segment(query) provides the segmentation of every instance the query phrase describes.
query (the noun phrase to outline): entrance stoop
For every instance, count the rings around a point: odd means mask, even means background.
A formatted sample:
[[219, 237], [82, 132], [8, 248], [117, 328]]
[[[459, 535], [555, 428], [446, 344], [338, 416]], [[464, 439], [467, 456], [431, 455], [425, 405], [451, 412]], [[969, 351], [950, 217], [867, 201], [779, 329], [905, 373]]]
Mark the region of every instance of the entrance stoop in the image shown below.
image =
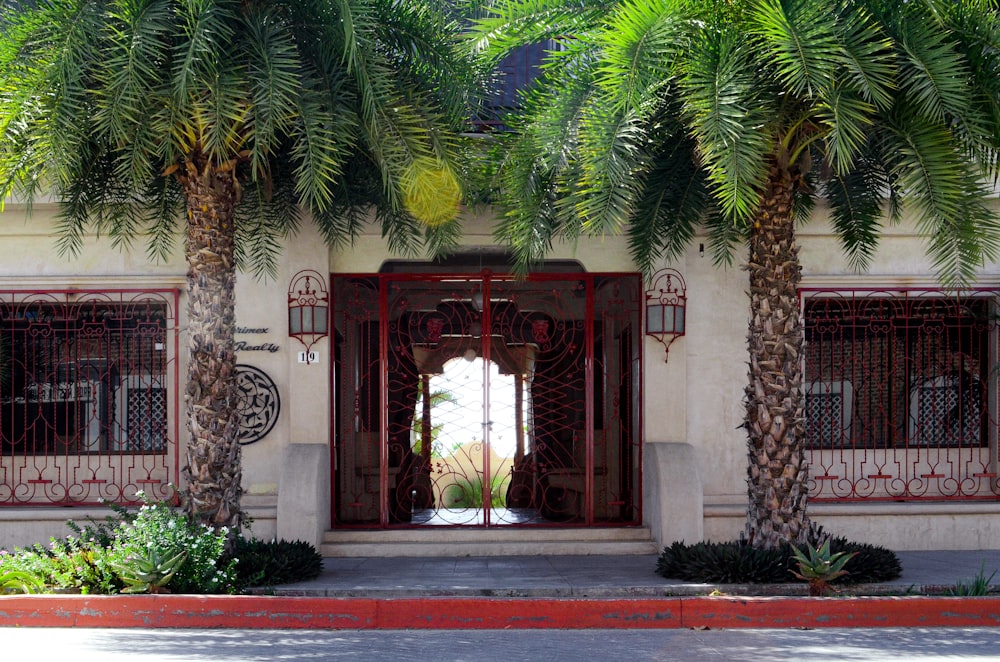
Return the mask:
[[371, 530], [327, 530], [319, 551], [326, 557], [451, 557], [529, 555], [646, 555], [659, 553], [659, 549], [648, 527], [582, 528], [497, 528], [487, 529], [434, 527], [425, 529]]

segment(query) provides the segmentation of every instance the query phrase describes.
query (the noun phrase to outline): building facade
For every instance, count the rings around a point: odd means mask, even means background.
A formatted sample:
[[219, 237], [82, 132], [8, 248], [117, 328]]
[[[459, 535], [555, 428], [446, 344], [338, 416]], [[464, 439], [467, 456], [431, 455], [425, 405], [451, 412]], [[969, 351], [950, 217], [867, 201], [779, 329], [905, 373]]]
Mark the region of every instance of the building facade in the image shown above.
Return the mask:
[[[237, 288], [237, 344], [240, 372], [244, 502], [255, 536], [316, 541], [328, 530], [386, 531], [407, 528], [501, 528], [540, 531], [574, 528], [646, 527], [657, 544], [734, 539], [743, 530], [746, 504], [746, 443], [742, 426], [748, 306], [745, 271], [716, 268], [697, 238], [682, 258], [669, 265], [672, 289], [683, 282], [685, 333], [666, 348], [652, 336], [647, 303], [651, 284], [636, 273], [621, 238], [588, 239], [556, 247], [548, 263], [525, 280], [508, 275], [505, 255], [491, 242], [492, 218], [468, 213], [462, 251], [442, 264], [391, 255], [375, 228], [346, 250], [329, 250], [307, 223], [285, 246], [277, 278], [268, 281], [241, 274]], [[1000, 480], [997, 469], [1000, 264], [985, 265], [976, 284], [962, 293], [941, 289], [924, 254], [924, 242], [909, 223], [889, 227], [869, 272], [852, 272], [820, 208], [800, 231], [811, 518], [832, 533], [897, 549], [976, 549], [1000, 546]], [[57, 256], [52, 207], [37, 205], [30, 220], [13, 204], [0, 215], [0, 235], [8, 253], [0, 266], [0, 548], [25, 545], [63, 534], [65, 519], [103, 518], [101, 499], [134, 504], [139, 493], [169, 499], [182, 476], [184, 433], [185, 266], [180, 251], [166, 263], [149, 262], [141, 245], [122, 252], [93, 236], [75, 260]], [[326, 321], [325, 333], [308, 333], [313, 321]]]

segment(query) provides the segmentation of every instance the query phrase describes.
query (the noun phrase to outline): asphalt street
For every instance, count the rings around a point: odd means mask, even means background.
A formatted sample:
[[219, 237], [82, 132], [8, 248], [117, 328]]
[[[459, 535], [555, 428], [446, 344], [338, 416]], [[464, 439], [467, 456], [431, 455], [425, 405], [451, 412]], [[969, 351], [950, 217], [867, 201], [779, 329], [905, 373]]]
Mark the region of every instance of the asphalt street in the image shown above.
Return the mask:
[[813, 660], [853, 662], [898, 661], [934, 662], [943, 660], [1000, 661], [1000, 628], [890, 628], [868, 629], [764, 630], [737, 629], [719, 630], [443, 630], [375, 631], [199, 630], [0, 628], [0, 649], [6, 659], [69, 660], [76, 662], [151, 662], [349, 660], [409, 662], [484, 662], [625, 660], [629, 662], [654, 661], [731, 662]]

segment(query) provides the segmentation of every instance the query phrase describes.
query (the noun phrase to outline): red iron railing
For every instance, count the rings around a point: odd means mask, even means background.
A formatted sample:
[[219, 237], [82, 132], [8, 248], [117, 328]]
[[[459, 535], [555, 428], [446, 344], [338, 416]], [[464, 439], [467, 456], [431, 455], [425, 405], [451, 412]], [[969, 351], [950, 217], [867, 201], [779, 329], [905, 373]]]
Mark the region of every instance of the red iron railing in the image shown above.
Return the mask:
[[177, 290], [51, 291], [7, 291], [0, 291], [0, 505], [83, 505], [105, 500], [126, 504], [136, 502], [139, 490], [157, 499], [173, 498], [170, 485], [178, 480], [177, 420], [178, 394], [176, 318], [179, 297]]
[[1000, 493], [997, 468], [998, 406], [998, 290], [976, 289], [959, 292], [928, 289], [880, 290], [830, 290], [802, 289], [806, 341], [804, 361], [807, 445], [810, 462], [810, 494], [813, 501], [840, 500], [995, 499]]

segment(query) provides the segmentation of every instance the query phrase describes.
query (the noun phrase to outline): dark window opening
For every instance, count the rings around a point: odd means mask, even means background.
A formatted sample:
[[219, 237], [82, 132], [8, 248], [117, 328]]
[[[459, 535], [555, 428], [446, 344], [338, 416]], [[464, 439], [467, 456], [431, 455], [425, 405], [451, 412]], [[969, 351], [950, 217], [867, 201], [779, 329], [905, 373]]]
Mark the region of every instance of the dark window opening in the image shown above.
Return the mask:
[[97, 453], [164, 453], [167, 441], [166, 326], [167, 304], [156, 300], [120, 302], [96, 300], [58, 302], [42, 298], [0, 304], [0, 447], [5, 455], [67, 455]]
[[997, 420], [998, 319], [996, 290], [977, 289], [958, 294], [932, 289], [827, 291], [804, 289], [804, 410], [806, 447], [810, 452], [810, 499], [820, 500], [995, 499], [1000, 492], [996, 466]]

